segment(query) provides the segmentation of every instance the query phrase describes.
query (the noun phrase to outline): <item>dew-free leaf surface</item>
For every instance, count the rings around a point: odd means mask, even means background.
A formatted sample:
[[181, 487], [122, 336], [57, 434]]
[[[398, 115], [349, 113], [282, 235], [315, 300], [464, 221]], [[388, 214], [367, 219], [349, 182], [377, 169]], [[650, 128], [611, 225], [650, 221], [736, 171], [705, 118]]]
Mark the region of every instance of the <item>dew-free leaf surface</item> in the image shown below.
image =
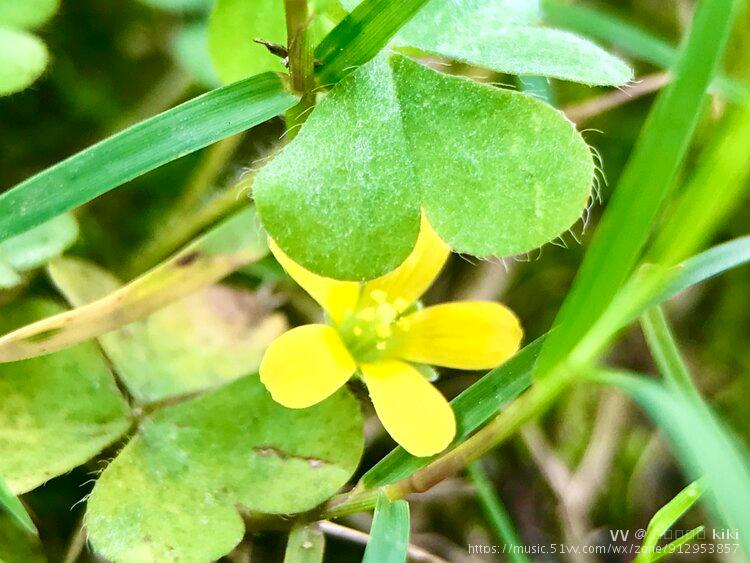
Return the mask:
[[42, 546], [37, 536], [18, 526], [9, 513], [0, 510], [0, 560], [4, 563], [46, 563], [47, 559], [45, 558]]
[[[70, 349], [40, 358], [0, 365], [0, 471], [12, 491], [18, 494], [31, 490], [53, 477], [64, 473], [88, 460], [120, 437], [130, 426], [127, 404], [117, 388], [105, 359], [96, 345], [86, 342]], [[4, 331], [59, 312], [61, 307], [49, 301], [29, 300], [3, 306], [0, 328]]]
[[409, 254], [417, 237], [420, 204], [437, 233], [457, 251], [482, 257], [515, 255], [539, 247], [569, 228], [580, 216], [588, 201], [595, 167], [588, 147], [571, 123], [552, 107], [521, 93], [493, 88], [470, 80], [441, 74], [400, 56], [376, 58], [337, 85], [306, 122], [295, 139], [257, 175], [253, 188], [262, 224], [289, 255], [309, 269], [332, 278], [368, 280], [393, 269]]
[[33, 29], [43, 24], [56, 13], [59, 7], [59, 0], [0, 0], [0, 26], [27, 29]]
[[5, 526], [16, 526], [20, 525], [26, 532], [33, 534], [37, 534], [36, 528], [28, 513], [22, 503], [12, 491], [8, 487], [3, 476], [0, 473], [0, 520], [13, 520], [6, 523]]
[[409, 504], [403, 500], [390, 501], [383, 492], [378, 498], [368, 543], [364, 554], [363, 563], [405, 563], [407, 558], [410, 526]]
[[335, 493], [349, 478], [356, 468], [363, 448], [362, 419], [358, 403], [345, 388], [309, 409], [288, 409], [275, 403], [257, 377], [253, 375], [236, 381], [206, 396], [160, 411], [141, 425], [139, 433], [101, 475], [88, 502], [85, 522], [93, 549], [104, 557], [118, 561], [204, 561], [217, 559], [229, 552], [243, 537], [244, 526], [238, 510], [278, 514], [295, 513], [311, 509]]
[[0, 243], [0, 289], [7, 289], [15, 286], [22, 281], [24, 273], [40, 267], [52, 259], [62, 254], [78, 237], [78, 224], [70, 214], [64, 214], [26, 232], [6, 240]]
[[[210, 286], [162, 309], [146, 318], [101, 336], [99, 340], [120, 378], [134, 397], [142, 402], [152, 402], [171, 396], [191, 393], [223, 384], [256, 371], [266, 347], [288, 327], [282, 314], [271, 315], [253, 293], [225, 286]], [[79, 259], [63, 258], [51, 265], [50, 274], [55, 284], [73, 306], [78, 307], [117, 291], [121, 284], [113, 275], [90, 263]]]
[[0, 96], [8, 95], [23, 90], [39, 78], [47, 65], [49, 57], [45, 44], [36, 36], [21, 29], [8, 28], [0, 26]]

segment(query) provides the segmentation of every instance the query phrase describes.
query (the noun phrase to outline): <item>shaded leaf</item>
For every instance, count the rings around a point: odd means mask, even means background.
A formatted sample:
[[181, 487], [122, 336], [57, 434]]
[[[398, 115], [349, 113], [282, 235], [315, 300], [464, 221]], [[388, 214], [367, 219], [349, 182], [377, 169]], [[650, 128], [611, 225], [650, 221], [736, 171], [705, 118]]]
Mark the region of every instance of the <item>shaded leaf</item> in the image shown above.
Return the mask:
[[22, 281], [24, 273], [42, 266], [52, 259], [62, 254], [78, 238], [78, 224], [72, 216], [66, 213], [35, 228], [0, 243], [0, 289], [7, 289], [15, 286]]
[[171, 258], [123, 287], [89, 304], [43, 320], [17, 330], [0, 338], [0, 363], [42, 355], [103, 334], [136, 321], [195, 291], [213, 284], [234, 271], [266, 255], [268, 251], [265, 235], [261, 233], [253, 209], [244, 209], [224, 221]]
[[[141, 402], [152, 402], [174, 395], [182, 395], [221, 385], [257, 370], [265, 348], [288, 327], [283, 315], [270, 315], [253, 293], [224, 286], [210, 286], [162, 309], [148, 317], [100, 337], [102, 347], [131, 394]], [[114, 276], [92, 264], [78, 259], [59, 259], [50, 268], [50, 276], [72, 305], [78, 307], [117, 291], [121, 285]]]
[[178, 13], [187, 12], [205, 12], [209, 10], [215, 0], [140, 0], [142, 3], [155, 8]]
[[60, 0], [0, 0], [0, 26], [27, 29], [33, 29], [43, 24], [56, 13], [59, 8]]
[[382, 492], [377, 501], [369, 540], [364, 554], [363, 563], [404, 563], [407, 557], [410, 526], [409, 504], [403, 500], [390, 501]]
[[139, 433], [100, 477], [89, 500], [85, 524], [94, 549], [104, 557], [119, 561], [214, 560], [229, 552], [243, 537], [244, 527], [238, 510], [277, 514], [295, 513], [311, 509], [335, 493], [349, 478], [357, 466], [363, 447], [362, 418], [356, 401], [345, 388], [314, 407], [299, 410], [287, 409], [274, 402], [256, 376], [249, 376], [203, 397], [161, 411], [142, 424]]
[[270, 119], [296, 104], [297, 98], [287, 92], [280, 77], [269, 72], [210, 92], [137, 124], [47, 169], [0, 195], [0, 241], [32, 228], [55, 216], [82, 204], [118, 186], [159, 166]]
[[398, 55], [389, 60], [381, 57], [367, 64], [338, 84], [305, 123], [297, 137], [257, 175], [253, 191], [264, 226], [290, 256], [314, 272], [341, 279], [370, 279], [393, 269], [409, 254], [417, 235], [420, 202], [434, 228], [455, 250], [483, 257], [512, 255], [532, 250], [555, 238], [577, 221], [589, 198], [594, 168], [589, 148], [570, 122], [550, 106], [519, 93], [492, 88], [469, 80], [440, 74]]
[[38, 37], [23, 30], [0, 27], [0, 97], [21, 91], [33, 83], [36, 79], [40, 77], [47, 65], [49, 57], [46, 46]]
[[37, 536], [16, 525], [9, 513], [0, 511], [0, 560], [4, 563], [43, 563], [47, 561], [44, 555], [42, 546]]
[[[16, 493], [23, 493], [85, 462], [123, 435], [130, 426], [127, 404], [121, 395], [98, 347], [93, 344], [88, 343], [41, 358], [0, 365], [0, 473], [4, 475], [11, 490]], [[0, 318], [0, 329], [6, 330], [59, 312], [62, 308], [48, 301], [26, 301], [4, 306]]]

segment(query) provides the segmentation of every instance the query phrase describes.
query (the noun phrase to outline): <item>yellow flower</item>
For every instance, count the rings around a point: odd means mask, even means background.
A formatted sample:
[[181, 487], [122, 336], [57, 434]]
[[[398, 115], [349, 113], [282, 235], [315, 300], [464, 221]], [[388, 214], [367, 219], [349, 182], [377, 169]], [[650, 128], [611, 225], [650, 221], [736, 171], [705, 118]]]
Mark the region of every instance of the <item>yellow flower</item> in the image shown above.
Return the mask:
[[419, 238], [411, 255], [393, 272], [366, 283], [333, 280], [312, 273], [293, 261], [271, 240], [271, 250], [284, 268], [326, 311], [331, 324], [315, 324], [296, 327], [275, 340], [267, 350], [260, 366], [260, 378], [276, 402], [290, 408], [306, 408], [327, 398], [358, 371], [367, 387], [376, 411], [385, 428], [398, 443], [414, 456], [429, 456], [444, 450], [454, 438], [456, 427], [454, 414], [449, 403], [428, 381], [414, 364], [427, 364], [468, 370], [489, 369], [505, 361], [517, 351], [523, 334], [518, 320], [508, 308], [493, 302], [455, 302], [420, 308], [417, 301], [439, 274], [450, 253], [423, 216]]

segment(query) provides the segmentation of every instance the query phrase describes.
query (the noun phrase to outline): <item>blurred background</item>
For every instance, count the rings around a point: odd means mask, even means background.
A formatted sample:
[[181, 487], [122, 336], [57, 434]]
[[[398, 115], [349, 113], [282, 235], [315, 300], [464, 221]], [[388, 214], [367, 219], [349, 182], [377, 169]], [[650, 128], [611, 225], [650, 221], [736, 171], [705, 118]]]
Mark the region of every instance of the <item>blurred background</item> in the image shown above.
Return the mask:
[[[212, 0], [63, 0], [60, 10], [38, 33], [48, 45], [52, 61], [43, 77], [27, 91], [0, 99], [0, 191], [129, 125], [219, 85], [207, 56], [205, 24]], [[653, 514], [687, 484], [676, 466], [666, 442], [634, 405], [617, 392], [584, 385], [576, 387], [541, 420], [482, 462], [526, 545], [610, 541], [608, 530], [644, 528]], [[244, 195], [223, 200], [217, 208], [215, 199], [280, 144], [284, 124], [276, 120], [223, 143], [212, 169], [205, 171], [208, 149], [176, 161], [103, 196], [76, 213], [82, 232], [71, 254], [82, 254], [127, 280], [154, 264], [216, 218], [247, 201]], [[669, 303], [666, 310], [700, 390], [744, 441], [750, 441], [750, 290], [750, 268], [739, 268], [690, 291]], [[517, 312], [526, 329], [526, 343], [548, 330], [570, 285], [603, 206], [597, 201], [587, 218], [562, 239], [529, 256], [495, 263], [473, 263], [455, 255], [425, 302], [464, 298], [500, 299]], [[621, 170], [665, 75], [661, 70], [606, 44], [602, 45], [633, 63], [638, 81], [621, 92], [556, 82], [551, 85], [552, 101], [574, 120], [602, 158], [601, 199], [605, 201]], [[412, 502], [412, 542], [438, 557], [452, 561], [497, 561], [500, 556], [468, 554], [467, 544], [496, 544], [469, 480], [455, 476]], [[75, 546], [84, 506], [79, 502], [90, 491], [92, 474], [113, 451], [23, 496], [39, 527], [45, 553], [50, 561], [96, 561], [89, 550]], [[676, 45], [691, 20], [693, 0], [612, 0], [584, 4], [595, 6]], [[276, 263], [269, 259], [231, 277], [228, 283], [255, 292], [265, 309], [280, 308], [292, 325], [308, 321], [318, 310], [284, 275]], [[647, 373], [656, 373], [639, 328], [625, 333], [611, 353], [613, 363]], [[281, 534], [255, 534], [229, 558], [236, 561], [279, 561], [285, 544]], [[728, 74], [742, 80], [748, 74], [744, 55], [750, 40], [750, 19], [744, 16], [725, 67]], [[385, 455], [394, 445], [372, 417], [367, 426], [368, 447], [359, 475]], [[335, 531], [329, 537], [326, 561], [359, 560], [363, 545]], [[702, 122], [686, 172], [724, 114], [724, 102], [716, 96]], [[750, 221], [747, 201], [737, 207], [715, 243], [747, 233]], [[451, 398], [477, 379], [478, 375], [443, 373], [437, 386]], [[457, 65], [451, 71], [511, 85], [514, 78], [480, 73]], [[41, 275], [24, 290], [60, 299]], [[678, 527], [686, 531], [709, 519], [698, 507]], [[348, 527], [367, 530], [369, 515], [354, 515], [341, 521]], [[179, 232], [185, 217], [210, 207], [202, 222]], [[608, 561], [627, 560], [627, 556], [610, 555]], [[692, 560], [714, 561], [708, 554]]]

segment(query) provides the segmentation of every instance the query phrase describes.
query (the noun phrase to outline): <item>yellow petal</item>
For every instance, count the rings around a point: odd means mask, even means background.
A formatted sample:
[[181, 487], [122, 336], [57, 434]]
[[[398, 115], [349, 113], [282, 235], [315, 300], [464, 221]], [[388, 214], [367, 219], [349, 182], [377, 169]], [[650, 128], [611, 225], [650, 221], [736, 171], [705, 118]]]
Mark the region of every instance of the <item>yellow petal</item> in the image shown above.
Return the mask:
[[450, 253], [450, 248], [440, 239], [431, 226], [423, 213], [419, 237], [413, 251], [401, 265], [393, 271], [381, 277], [366, 283], [363, 294], [364, 298], [376, 302], [387, 302], [393, 305], [398, 312], [402, 312], [418, 299], [432, 284], [439, 274]]
[[442, 451], [449, 445], [455, 435], [456, 425], [454, 413], [449, 403], [414, 367], [404, 362], [396, 361], [387, 361], [371, 364], [364, 364], [360, 366], [377, 414], [388, 433], [406, 450], [413, 455], [421, 457], [433, 455]]
[[504, 362], [518, 351], [523, 332], [515, 314], [502, 304], [490, 302], [454, 302], [429, 307], [402, 318], [399, 322], [400, 333], [394, 344], [393, 353], [398, 357], [415, 362], [461, 369], [490, 369]]
[[297, 327], [283, 334], [273, 342], [266, 351], [259, 369], [261, 383], [265, 385], [275, 401], [289, 408], [305, 408], [324, 400], [344, 384], [354, 372], [356, 368], [354, 361], [342, 342], [336, 330], [328, 325], [315, 324]]
[[340, 324], [346, 316], [356, 306], [359, 295], [360, 284], [356, 282], [335, 280], [318, 275], [311, 272], [295, 262], [277, 245], [273, 239], [269, 239], [269, 247], [278, 261], [291, 277], [311, 296], [318, 302], [336, 324]]

